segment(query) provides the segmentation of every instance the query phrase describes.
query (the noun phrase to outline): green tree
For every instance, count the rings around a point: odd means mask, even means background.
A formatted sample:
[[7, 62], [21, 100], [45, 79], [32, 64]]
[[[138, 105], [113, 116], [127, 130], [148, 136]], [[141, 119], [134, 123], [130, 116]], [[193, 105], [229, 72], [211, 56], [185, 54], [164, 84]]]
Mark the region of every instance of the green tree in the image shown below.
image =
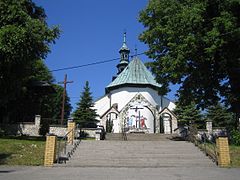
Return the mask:
[[[52, 85], [56, 92], [54, 93], [48, 94], [42, 97], [41, 98], [41, 105], [40, 103], [41, 109], [40, 107], [41, 112], [38, 114], [41, 114], [42, 117], [41, 124], [39, 131], [39, 134], [43, 136], [45, 136], [49, 131], [49, 125], [52, 124], [60, 124], [61, 119], [62, 99], [63, 91], [63, 87], [59, 85], [53, 84], [55, 85]], [[69, 118], [72, 107], [70, 103], [70, 99], [66, 92], [65, 104], [64, 113], [64, 124], [68, 123], [67, 122], [68, 117]]]
[[28, 94], [31, 85], [32, 75], [34, 74], [34, 70], [41, 60], [45, 58], [50, 51], [50, 45], [59, 35], [59, 30], [57, 27], [49, 28], [46, 22], [46, 15], [43, 8], [38, 6], [30, 0], [0, 0], [0, 72], [0, 112], [1, 116], [10, 116], [16, 112], [21, 105], [25, 103], [23, 100], [27, 98], [30, 99], [36, 99], [30, 96], [31, 93]]
[[95, 118], [98, 116], [95, 109], [93, 109], [94, 104], [93, 101], [90, 90], [89, 83], [87, 80], [83, 91], [80, 97], [80, 101], [77, 104], [77, 108], [73, 114], [73, 117], [75, 121], [79, 124], [80, 124], [80, 127], [96, 127], [96, 123], [99, 121]]
[[[62, 99], [63, 91], [63, 87], [59, 85], [55, 84], [53, 84], [55, 80], [54, 79], [51, 72], [50, 73], [48, 69], [42, 60], [40, 60], [35, 63], [35, 65], [32, 69], [33, 72], [29, 79], [30, 82], [35, 82], [42, 81], [47, 82], [54, 88], [55, 92], [46, 92], [45, 95], [35, 97], [38, 98], [33, 101], [37, 102], [36, 101], [40, 102], [40, 103], [41, 109], [40, 107], [41, 112], [38, 113], [42, 115], [42, 117], [51, 118], [55, 120], [55, 121], [51, 123], [58, 123], [58, 119], [59, 121], [61, 117]], [[64, 115], [65, 123], [70, 114], [72, 107], [70, 103], [70, 99], [67, 93], [66, 94], [65, 102]], [[33, 91], [34, 94], [37, 91]], [[34, 97], [34, 96], [30, 95], [30, 97]], [[29, 91], [28, 94], [30, 93]]]
[[[49, 115], [44, 116], [46, 117], [50, 117], [55, 120], [51, 123], [59, 123], [61, 118], [62, 100], [63, 91], [63, 87], [59, 85], [54, 85], [54, 89], [56, 90], [56, 93], [52, 94], [49, 96], [47, 96], [46, 103], [45, 102], [46, 108], [45, 106], [46, 110], [50, 110]], [[71, 104], [70, 103], [70, 99], [67, 93], [66, 94], [64, 109], [64, 124], [66, 124], [68, 118], [69, 118], [72, 108]]]
[[233, 122], [234, 118], [233, 113], [229, 112], [226, 107], [225, 107], [219, 103], [217, 105], [209, 107], [207, 110], [207, 114], [206, 115], [207, 119], [212, 120], [213, 124], [213, 126], [218, 127], [226, 127], [231, 130], [234, 124]]
[[176, 109], [175, 107], [174, 112], [177, 116], [178, 117], [178, 121], [179, 125], [188, 125], [196, 123], [202, 123], [202, 116], [200, 111], [196, 108], [196, 104], [195, 103], [191, 103], [187, 105], [183, 106], [178, 103], [176, 105]]
[[151, 58], [155, 60], [148, 64], [155, 75], [158, 82], [162, 84], [161, 93], [166, 94], [169, 90], [169, 83], [180, 84], [179, 95], [179, 102], [184, 105], [192, 101], [196, 102], [199, 107], [205, 108], [218, 102], [223, 96], [226, 103], [231, 105], [231, 110], [236, 113], [240, 114], [240, 33], [240, 0], [227, 0], [223, 1], [215, 0], [183, 0], [179, 1], [175, 0], [150, 0], [146, 8], [140, 12], [139, 19], [145, 28], [144, 32], [139, 36], [140, 40], [148, 45], [150, 49], [145, 53]]
[[[32, 73], [30, 76], [26, 77], [26, 82], [28, 82], [21, 87], [25, 90], [21, 93], [21, 96], [18, 96], [15, 100], [11, 105], [12, 108], [9, 110], [11, 119], [13, 122], [15, 118], [15, 116], [17, 121], [21, 120], [25, 121], [32, 120], [35, 115], [38, 114], [42, 115], [42, 117], [52, 117], [50, 116], [46, 116], [54, 107], [50, 103], [53, 97], [54, 92], [48, 92], [50, 87], [41, 87], [41, 83], [45, 83], [52, 87], [52, 89], [54, 88], [52, 84], [54, 80], [52, 75], [42, 60], [37, 60], [31, 68]], [[48, 107], [46, 107], [47, 105], [48, 103]], [[11, 110], [14, 109], [15, 111]], [[17, 104], [18, 106], [15, 105]]]
[[[15, 116], [17, 120], [31, 121], [36, 114], [40, 114], [44, 118], [54, 119], [50, 123], [59, 123], [61, 117], [62, 99], [63, 91], [63, 87], [54, 83], [54, 79], [51, 73], [45, 65], [43, 61], [39, 60], [32, 68], [32, 75], [28, 77], [28, 82], [29, 82], [25, 88], [25, 90], [21, 97], [18, 97], [15, 102], [18, 102], [16, 107], [13, 103], [11, 107], [15, 110], [11, 112], [11, 118], [13, 121]], [[72, 108], [68, 94], [66, 94], [65, 103], [65, 109], [64, 115], [65, 123], [70, 114]], [[44, 87], [42, 88], [38, 86], [36, 88], [34, 84], [38, 84], [40, 82], [48, 83], [49, 87]], [[54, 90], [54, 92], [49, 92], [49, 88]]]

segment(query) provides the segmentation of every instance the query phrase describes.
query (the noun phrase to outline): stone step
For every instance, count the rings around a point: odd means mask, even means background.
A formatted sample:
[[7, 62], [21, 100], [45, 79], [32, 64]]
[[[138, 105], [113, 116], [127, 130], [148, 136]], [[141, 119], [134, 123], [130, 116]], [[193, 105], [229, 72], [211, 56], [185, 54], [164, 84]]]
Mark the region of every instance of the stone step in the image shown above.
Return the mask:
[[[133, 133], [126, 133], [127, 140], [130, 141], [161, 141], [168, 140], [172, 138], [172, 135], [160, 134], [149, 134]], [[106, 136], [106, 140], [110, 141], [123, 140], [123, 136], [122, 133], [107, 133]]]
[[216, 165], [207, 157], [196, 147], [191, 143], [180, 141], [172, 141], [167, 141], [82, 141], [75, 153], [73, 157], [65, 164], [59, 166], [78, 167], [183, 167], [181, 166], [188, 167], [211, 167]]
[[168, 141], [172, 136], [173, 135], [157, 134], [141, 134], [129, 133], [131, 134], [127, 134], [127, 140], [130, 141], [163, 141], [167, 140]]
[[107, 133], [105, 137], [105, 140], [111, 141], [122, 140], [122, 133]]

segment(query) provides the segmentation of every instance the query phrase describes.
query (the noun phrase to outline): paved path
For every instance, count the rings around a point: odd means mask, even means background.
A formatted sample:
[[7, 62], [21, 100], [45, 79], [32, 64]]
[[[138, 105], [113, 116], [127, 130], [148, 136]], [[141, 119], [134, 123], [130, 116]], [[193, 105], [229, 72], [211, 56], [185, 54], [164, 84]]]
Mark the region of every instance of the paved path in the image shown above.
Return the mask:
[[55, 167], [51, 168], [37, 167], [0, 167], [0, 180], [96, 180], [159, 180], [239, 180], [240, 174], [240, 169], [226, 169], [215, 167], [173, 167], [151, 168], [117, 168], [103, 167], [105, 168], [97, 167]]

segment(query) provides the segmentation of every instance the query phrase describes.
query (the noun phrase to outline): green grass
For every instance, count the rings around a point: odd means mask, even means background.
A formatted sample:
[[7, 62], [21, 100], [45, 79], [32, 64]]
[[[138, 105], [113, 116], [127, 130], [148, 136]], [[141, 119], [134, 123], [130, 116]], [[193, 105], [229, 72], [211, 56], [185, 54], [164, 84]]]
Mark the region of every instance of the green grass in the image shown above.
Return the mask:
[[43, 165], [44, 157], [45, 143], [45, 139], [41, 138], [25, 137], [0, 137], [0, 165], [19, 165], [36, 166]]
[[231, 145], [230, 148], [231, 165], [231, 167], [240, 167], [240, 146], [237, 146]]
[[[230, 167], [238, 167], [239, 169], [240, 165], [240, 146], [230, 145], [229, 147], [230, 155], [231, 163]], [[207, 143], [206, 145], [206, 149], [209, 153], [214, 154], [215, 154], [215, 149], [213, 145], [214, 144]], [[205, 149], [205, 146], [202, 144], [198, 144], [199, 148], [203, 150]]]

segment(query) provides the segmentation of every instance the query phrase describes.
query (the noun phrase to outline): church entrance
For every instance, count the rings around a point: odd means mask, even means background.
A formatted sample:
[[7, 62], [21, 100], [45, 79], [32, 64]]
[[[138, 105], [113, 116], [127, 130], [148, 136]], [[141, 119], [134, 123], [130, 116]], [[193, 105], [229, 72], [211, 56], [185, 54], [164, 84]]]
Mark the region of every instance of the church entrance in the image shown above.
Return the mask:
[[110, 112], [112, 113], [107, 114], [106, 127], [106, 132], [110, 133], [114, 132], [118, 132], [119, 130], [118, 114], [114, 112]]
[[160, 133], [169, 134], [173, 133], [172, 132], [172, 116], [168, 113], [163, 113], [160, 118]]

